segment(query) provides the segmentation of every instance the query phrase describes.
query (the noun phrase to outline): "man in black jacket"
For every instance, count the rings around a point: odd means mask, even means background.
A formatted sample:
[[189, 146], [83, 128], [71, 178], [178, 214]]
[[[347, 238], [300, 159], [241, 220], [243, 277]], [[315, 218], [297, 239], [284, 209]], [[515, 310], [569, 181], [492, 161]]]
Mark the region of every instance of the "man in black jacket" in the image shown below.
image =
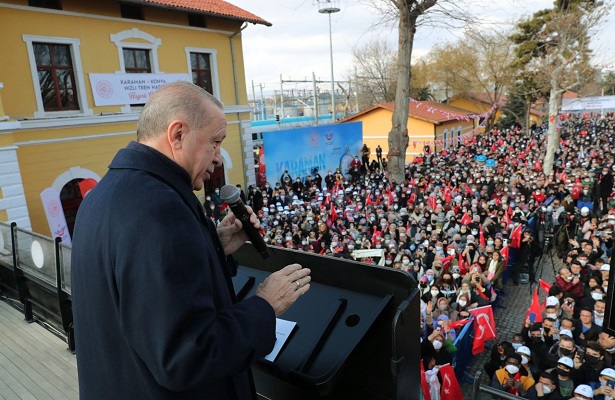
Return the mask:
[[[193, 190], [201, 190], [217, 165], [221, 165], [221, 144], [226, 135], [226, 122], [222, 104], [201, 88], [186, 82], [175, 82], [162, 87], [151, 96], [141, 114], [137, 129], [137, 140], [118, 152], [105, 176], [83, 201], [76, 220], [72, 253], [72, 296], [80, 395], [84, 399], [256, 399], [256, 394], [249, 368], [251, 362], [271, 352], [275, 341], [275, 319], [309, 289], [309, 270], [297, 264], [287, 266], [269, 276], [258, 288], [255, 296], [236, 303], [231, 277], [237, 265], [228, 257], [248, 240], [239, 220], [229, 213], [217, 228], [206, 216]], [[260, 227], [253, 213], [249, 222]]]

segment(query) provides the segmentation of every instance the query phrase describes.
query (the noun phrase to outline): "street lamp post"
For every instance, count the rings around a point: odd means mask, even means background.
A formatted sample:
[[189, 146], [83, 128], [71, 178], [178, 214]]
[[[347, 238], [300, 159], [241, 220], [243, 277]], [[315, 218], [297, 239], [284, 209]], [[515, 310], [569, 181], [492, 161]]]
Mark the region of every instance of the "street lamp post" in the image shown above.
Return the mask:
[[339, 12], [341, 10], [337, 4], [337, 0], [318, 0], [319, 13], [328, 14], [329, 22], [330, 55], [331, 79], [331, 99], [332, 121], [335, 122], [336, 120], [335, 95], [334, 68], [333, 61], [332, 36], [331, 14]]

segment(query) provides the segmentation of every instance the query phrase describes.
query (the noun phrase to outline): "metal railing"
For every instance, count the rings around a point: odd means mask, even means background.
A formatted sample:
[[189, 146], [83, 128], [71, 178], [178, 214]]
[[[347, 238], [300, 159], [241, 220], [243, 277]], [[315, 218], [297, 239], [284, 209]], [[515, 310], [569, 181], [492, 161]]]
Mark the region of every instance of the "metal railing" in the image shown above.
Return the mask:
[[480, 383], [482, 371], [477, 371], [474, 377], [473, 389], [472, 394], [472, 400], [479, 400], [479, 393], [481, 392], [497, 396], [501, 399], [510, 400], [514, 400], [523, 399], [523, 397], [517, 396], [489, 386], [484, 385]]
[[55, 240], [45, 236], [18, 228], [15, 223], [9, 224], [0, 222], [0, 286], [2, 296], [17, 308], [23, 311], [25, 319], [29, 322], [38, 322], [68, 343], [70, 351], [74, 351], [74, 338], [72, 322], [71, 297], [71, 247], [61, 243], [59, 238]]

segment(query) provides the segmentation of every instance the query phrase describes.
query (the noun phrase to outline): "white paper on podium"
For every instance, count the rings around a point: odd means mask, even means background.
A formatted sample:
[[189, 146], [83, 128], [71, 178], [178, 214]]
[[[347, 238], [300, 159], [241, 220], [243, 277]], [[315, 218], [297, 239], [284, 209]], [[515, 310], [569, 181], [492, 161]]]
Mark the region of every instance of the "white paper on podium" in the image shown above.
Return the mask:
[[276, 340], [272, 352], [265, 357], [266, 360], [273, 362], [281, 350], [285, 342], [286, 342], [296, 325], [296, 322], [276, 318]]

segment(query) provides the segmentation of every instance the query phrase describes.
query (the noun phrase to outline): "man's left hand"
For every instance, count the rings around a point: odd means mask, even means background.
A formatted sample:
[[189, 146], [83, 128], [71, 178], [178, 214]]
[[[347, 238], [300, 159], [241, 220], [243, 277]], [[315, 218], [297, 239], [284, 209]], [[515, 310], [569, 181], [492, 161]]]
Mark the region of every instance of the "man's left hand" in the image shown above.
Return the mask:
[[[217, 228], [217, 232], [221, 243], [223, 247], [225, 255], [231, 254], [238, 250], [248, 239], [246, 232], [242, 228], [242, 222], [236, 218], [234, 214], [231, 211], [221, 222]], [[260, 230], [261, 226], [256, 215], [254, 213], [251, 207], [247, 206], [245, 207], [250, 215], [250, 221], [257, 230]]]

